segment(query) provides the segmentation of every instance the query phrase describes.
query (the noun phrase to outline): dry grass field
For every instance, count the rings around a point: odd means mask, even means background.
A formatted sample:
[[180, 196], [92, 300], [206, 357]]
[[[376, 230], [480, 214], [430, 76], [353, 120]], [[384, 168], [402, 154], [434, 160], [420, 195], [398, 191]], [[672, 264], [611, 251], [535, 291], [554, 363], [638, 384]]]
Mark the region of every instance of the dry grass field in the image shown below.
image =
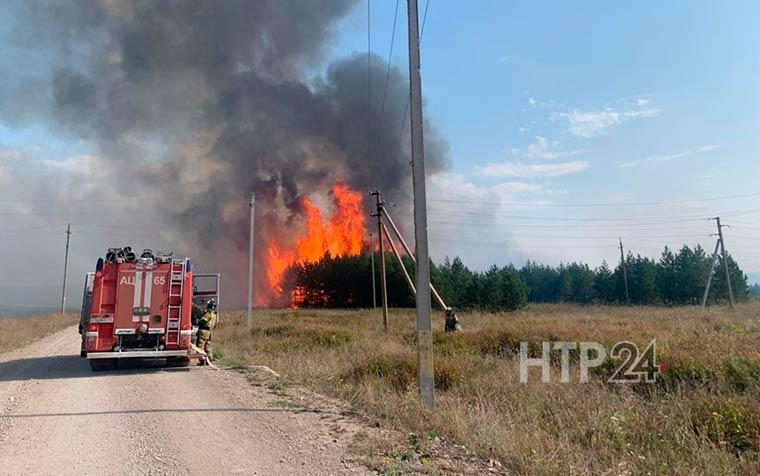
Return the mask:
[[[466, 446], [481, 456], [498, 460], [506, 471], [524, 474], [589, 473], [616, 474], [760, 474], [760, 302], [739, 305], [733, 313], [726, 309], [589, 307], [562, 305], [535, 305], [524, 311], [500, 314], [462, 313], [463, 332], [456, 334], [435, 333], [437, 409], [431, 412], [418, 405], [416, 383], [413, 310], [392, 310], [389, 335], [382, 333], [379, 311], [326, 311], [298, 310], [256, 311], [254, 330], [246, 330], [244, 313], [226, 312], [213, 338], [220, 359], [234, 365], [256, 364], [269, 366], [283, 376], [278, 385], [300, 384], [349, 402], [353, 408], [385, 427], [413, 433], [412, 444], [422, 454], [426, 440], [439, 436]], [[531, 371], [529, 384], [519, 383], [517, 349], [520, 341], [529, 342], [534, 349], [540, 341], [599, 341], [609, 350], [614, 341], [630, 340], [643, 348], [654, 338], [657, 342], [657, 363], [667, 363], [667, 371], [653, 384], [617, 385], [605, 383], [614, 362], [593, 370], [590, 383], [579, 383], [577, 364], [571, 370], [571, 383], [559, 383], [559, 363], [554, 364], [552, 383], [541, 383], [539, 368]], [[443, 330], [443, 316], [435, 315], [435, 330]]]
[[45, 336], [70, 326], [78, 323], [78, 316], [73, 314], [48, 314], [46, 315], [0, 319], [0, 353], [8, 351], [25, 345], [33, 342]]

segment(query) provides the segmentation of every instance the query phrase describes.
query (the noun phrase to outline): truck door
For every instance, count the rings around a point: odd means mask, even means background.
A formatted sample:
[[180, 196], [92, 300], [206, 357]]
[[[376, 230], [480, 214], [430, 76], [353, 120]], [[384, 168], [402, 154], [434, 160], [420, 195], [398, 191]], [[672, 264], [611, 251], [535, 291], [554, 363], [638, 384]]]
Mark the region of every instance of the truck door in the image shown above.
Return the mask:
[[207, 302], [211, 299], [215, 299], [217, 310], [217, 318], [219, 323], [221, 310], [220, 303], [220, 274], [214, 273], [194, 273], [193, 278], [193, 305], [198, 307], [205, 311]]

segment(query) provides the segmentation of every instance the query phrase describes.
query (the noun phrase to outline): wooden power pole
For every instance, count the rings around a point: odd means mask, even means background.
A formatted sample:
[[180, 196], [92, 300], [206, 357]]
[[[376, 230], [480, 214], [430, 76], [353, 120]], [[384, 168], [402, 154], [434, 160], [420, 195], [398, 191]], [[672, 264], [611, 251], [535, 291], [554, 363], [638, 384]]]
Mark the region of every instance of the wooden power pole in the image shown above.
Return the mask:
[[[411, 147], [414, 214], [416, 257], [416, 289], [420, 290], [416, 295], [419, 392], [422, 402], [430, 409], [435, 408], [435, 397], [432, 341], [431, 294], [428, 290], [430, 285], [430, 267], [428, 247], [425, 177], [423, 135], [422, 101], [420, 63], [418, 1], [408, 0], [408, 36], [409, 48]], [[382, 229], [378, 232], [382, 235]]]
[[619, 246], [621, 258], [621, 262], [623, 273], [625, 291], [626, 301], [627, 305], [630, 305], [630, 301], [628, 284], [626, 263], [624, 254], [624, 250], [621, 237], [619, 240]]
[[61, 314], [65, 313], [66, 297], [66, 284], [67, 278], [68, 258], [70, 243], [71, 229], [71, 225], [68, 223], [66, 233], [66, 242], [65, 253], [64, 268], [62, 288]]

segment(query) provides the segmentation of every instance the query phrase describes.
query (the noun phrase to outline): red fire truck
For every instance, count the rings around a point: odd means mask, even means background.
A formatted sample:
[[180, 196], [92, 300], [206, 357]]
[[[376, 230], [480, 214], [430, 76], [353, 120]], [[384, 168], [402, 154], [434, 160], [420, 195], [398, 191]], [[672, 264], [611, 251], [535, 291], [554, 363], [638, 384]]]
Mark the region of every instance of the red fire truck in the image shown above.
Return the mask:
[[165, 359], [168, 365], [187, 366], [191, 359], [202, 357], [191, 346], [197, 330], [193, 325], [209, 299], [215, 299], [218, 313], [220, 275], [216, 274], [193, 274], [191, 261], [187, 258], [176, 259], [171, 253], [153, 252], [147, 249], [138, 257], [129, 246], [120, 249], [110, 248], [104, 258], [98, 259], [95, 271], [86, 275], [80, 326], [82, 337], [81, 355], [87, 358], [93, 370], [105, 370], [115, 368], [121, 359]]

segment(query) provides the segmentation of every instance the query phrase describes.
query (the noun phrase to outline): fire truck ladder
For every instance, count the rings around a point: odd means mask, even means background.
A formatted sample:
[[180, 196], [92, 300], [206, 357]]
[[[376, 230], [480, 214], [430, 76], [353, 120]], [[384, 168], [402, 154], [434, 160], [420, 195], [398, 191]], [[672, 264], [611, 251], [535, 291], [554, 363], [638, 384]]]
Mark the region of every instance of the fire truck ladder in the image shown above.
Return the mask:
[[180, 326], [182, 311], [182, 306], [184, 287], [184, 282], [186, 259], [172, 259], [171, 264], [169, 290], [169, 294], [167, 324], [167, 332], [166, 345], [178, 345], [180, 338]]

